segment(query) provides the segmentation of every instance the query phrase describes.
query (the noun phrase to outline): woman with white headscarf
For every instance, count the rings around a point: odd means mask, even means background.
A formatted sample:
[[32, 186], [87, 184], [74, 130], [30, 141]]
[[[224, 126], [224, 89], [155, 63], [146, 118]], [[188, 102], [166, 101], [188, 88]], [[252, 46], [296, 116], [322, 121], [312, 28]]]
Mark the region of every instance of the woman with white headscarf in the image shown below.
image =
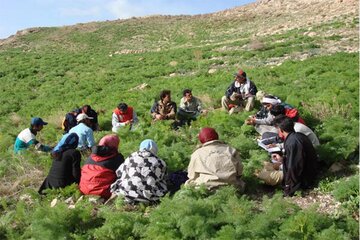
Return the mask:
[[136, 203], [140, 202], [151, 203], [156, 202], [167, 193], [167, 188], [165, 179], [166, 171], [166, 163], [157, 156], [158, 148], [155, 142], [151, 138], [143, 141], [140, 145], [139, 151], [133, 153], [127, 158], [126, 158], [124, 163], [120, 165], [116, 172], [118, 178], [111, 186], [111, 192], [114, 194], [119, 195], [124, 197], [126, 202], [131, 203]]

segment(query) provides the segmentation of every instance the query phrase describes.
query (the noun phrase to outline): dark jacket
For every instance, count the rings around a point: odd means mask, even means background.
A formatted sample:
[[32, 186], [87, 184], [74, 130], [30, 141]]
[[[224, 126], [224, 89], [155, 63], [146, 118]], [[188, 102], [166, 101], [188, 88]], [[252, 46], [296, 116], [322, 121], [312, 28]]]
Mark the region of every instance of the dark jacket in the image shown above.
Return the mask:
[[90, 128], [94, 131], [98, 130], [98, 115], [96, 111], [92, 109], [91, 109], [86, 112], [86, 113], [88, 116], [93, 118], [94, 119], [90, 119]]
[[110, 190], [110, 186], [116, 179], [116, 174], [115, 172], [118, 168], [124, 161], [124, 157], [121, 153], [115, 152], [104, 146], [96, 146], [92, 148], [92, 153], [86, 161], [84, 165], [81, 170], [81, 180], [79, 185], [81, 193], [88, 195], [97, 195], [102, 197], [106, 199], [111, 196]]
[[285, 152], [285, 156], [283, 164], [283, 171], [284, 179], [283, 177], [284, 195], [287, 196], [292, 196], [297, 190], [301, 188], [305, 189], [309, 187], [313, 184], [316, 177], [317, 172], [317, 168], [318, 158], [315, 150], [311, 142], [308, 137], [301, 133], [295, 132], [291, 132], [286, 138], [284, 144]]
[[76, 126], [77, 124], [76, 116], [72, 113], [67, 113], [65, 116], [65, 118], [63, 122], [63, 129], [65, 133], [68, 133], [70, 129]]
[[80, 179], [80, 167], [81, 155], [79, 151], [75, 149], [68, 149], [54, 159], [48, 175], [39, 189], [39, 193], [48, 188], [52, 189], [53, 188], [63, 188], [74, 183], [79, 183]]

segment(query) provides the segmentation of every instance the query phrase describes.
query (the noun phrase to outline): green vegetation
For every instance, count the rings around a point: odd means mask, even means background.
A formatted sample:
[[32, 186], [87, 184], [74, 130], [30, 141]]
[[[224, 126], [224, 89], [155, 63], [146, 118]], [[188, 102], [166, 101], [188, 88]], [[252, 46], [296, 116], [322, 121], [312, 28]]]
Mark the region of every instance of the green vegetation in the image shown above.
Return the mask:
[[[0, 239], [175, 239], [330, 239], [358, 239], [359, 192], [358, 169], [352, 166], [358, 163], [359, 135], [359, 53], [340, 52], [329, 55], [325, 50], [325, 41], [340, 42], [343, 38], [340, 32], [324, 37], [320, 33], [334, 29], [358, 30], [358, 17], [349, 24], [339, 20], [312, 27], [317, 36], [305, 35], [306, 29], [297, 29], [253, 39], [247, 31], [234, 31], [235, 27], [244, 23], [244, 19], [229, 21], [218, 18], [210, 21], [204, 16], [193, 18], [183, 16], [173, 17], [164, 16], [113, 22], [83, 24], [62, 28], [44, 28], [17, 38], [14, 45], [0, 45], [0, 175], [4, 180], [4, 187], [0, 187]], [[134, 131], [120, 130], [120, 150], [125, 157], [137, 149], [141, 140], [152, 137], [159, 145], [159, 155], [168, 165], [169, 171], [185, 169], [198, 142], [197, 135], [202, 126], [212, 126], [218, 131], [221, 139], [239, 149], [244, 165], [243, 177], [247, 185], [244, 194], [240, 195], [230, 186], [213, 193], [200, 189], [184, 188], [173, 196], [167, 196], [156, 206], [127, 206], [120, 198], [108, 205], [101, 205], [82, 199], [71, 209], [63, 202], [68, 198], [78, 201], [80, 194], [75, 185], [61, 190], [50, 191], [43, 199], [35, 193], [51, 164], [50, 156], [30, 151], [20, 156], [14, 155], [12, 147], [17, 134], [28, 125], [31, 116], [40, 116], [50, 123], [37, 135], [40, 141], [54, 146], [61, 137], [60, 122], [65, 113], [77, 106], [88, 104], [100, 112], [99, 119], [102, 131], [95, 133], [96, 140], [111, 132], [111, 112], [121, 100], [134, 107], [140, 119], [140, 126]], [[239, 67], [243, 68], [260, 89], [278, 96], [289, 104], [297, 107], [308, 125], [315, 130], [321, 142], [318, 151], [323, 169], [319, 185], [320, 191], [333, 196], [342, 203], [342, 211], [334, 216], [317, 212], [315, 207], [303, 210], [279, 193], [268, 197], [261, 182], [252, 175], [269, 156], [255, 144], [255, 130], [243, 123], [250, 113], [242, 113], [231, 116], [219, 110], [221, 97], [232, 80], [232, 75]], [[208, 115], [197, 120], [190, 126], [172, 132], [168, 122], [151, 123], [149, 112], [151, 105], [162, 89], [171, 89], [173, 101], [179, 102], [183, 88], [191, 88], [209, 110]], [[345, 172], [330, 174], [325, 171], [333, 164], [340, 161], [345, 163]], [[151, 87], [140, 90], [131, 90], [143, 83]], [[302, 61], [296, 60], [301, 54], [308, 54], [308, 58]], [[54, 208], [50, 203], [56, 197], [59, 201]], [[209, 73], [209, 69], [216, 69], [215, 73]]]

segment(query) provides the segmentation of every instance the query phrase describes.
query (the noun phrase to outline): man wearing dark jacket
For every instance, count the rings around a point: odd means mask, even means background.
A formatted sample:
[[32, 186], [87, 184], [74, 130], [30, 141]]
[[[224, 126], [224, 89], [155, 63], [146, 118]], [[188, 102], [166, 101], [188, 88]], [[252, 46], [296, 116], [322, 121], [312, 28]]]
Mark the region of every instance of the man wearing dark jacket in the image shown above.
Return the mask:
[[284, 196], [292, 196], [295, 192], [301, 188], [304, 189], [311, 187], [313, 185], [317, 172], [317, 164], [318, 160], [316, 152], [311, 142], [308, 137], [301, 133], [295, 132], [294, 127], [294, 122], [289, 118], [283, 118], [275, 121], [275, 123], [279, 131], [279, 136], [285, 139], [284, 144], [285, 152], [285, 156], [283, 162], [283, 177]]
[[257, 89], [254, 83], [250, 79], [246, 77], [246, 73], [241, 69], [236, 73], [234, 74], [235, 78], [233, 83], [229, 86], [221, 100], [222, 108], [227, 111], [229, 111], [229, 114], [235, 113], [241, 111], [244, 106], [246, 111], [251, 111], [254, 106], [255, 96], [257, 92]]

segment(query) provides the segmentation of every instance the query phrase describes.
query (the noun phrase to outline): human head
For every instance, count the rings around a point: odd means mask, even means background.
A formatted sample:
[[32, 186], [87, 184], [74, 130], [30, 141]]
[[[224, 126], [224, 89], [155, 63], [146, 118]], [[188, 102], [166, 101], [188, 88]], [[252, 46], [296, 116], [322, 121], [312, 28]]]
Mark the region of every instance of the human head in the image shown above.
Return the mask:
[[167, 103], [171, 101], [171, 91], [169, 90], [162, 90], [160, 94], [160, 99], [162, 102]]
[[285, 139], [287, 135], [288, 134], [295, 131], [294, 128], [294, 124], [293, 120], [289, 118], [284, 115], [279, 115], [275, 117], [274, 122], [275, 126], [278, 128], [279, 132], [279, 136], [283, 135], [284, 137]]
[[40, 117], [33, 117], [31, 120], [31, 128], [36, 131], [40, 131], [43, 127], [43, 126], [48, 124], [48, 123], [43, 121]]
[[199, 139], [202, 144], [203, 144], [210, 141], [216, 140], [220, 139], [219, 138], [218, 134], [214, 128], [204, 127], [206, 128], [202, 128], [198, 136]]
[[192, 95], [192, 90], [190, 89], [184, 89], [183, 92], [183, 97], [186, 97], [188, 95]]
[[81, 113], [77, 115], [76, 119], [78, 123], [84, 123], [88, 125], [90, 123], [90, 119], [93, 119], [93, 117], [89, 117], [88, 115], [84, 113]]
[[76, 116], [81, 113], [82, 110], [78, 108], [76, 108], [72, 110], [71, 113]]
[[54, 148], [52, 152], [55, 154], [57, 153], [58, 154], [64, 152], [65, 150], [72, 149], [76, 149], [78, 145], [79, 138], [77, 134], [75, 133], [67, 133], [66, 135], [65, 133], [59, 142]]
[[91, 109], [91, 106], [89, 105], [85, 105], [81, 108], [82, 112], [83, 113], [87, 114]]
[[120, 104], [116, 107], [123, 113], [125, 113], [127, 111], [128, 107], [128, 105], [127, 104], [122, 102], [123, 103], [118, 103]]
[[110, 148], [112, 148], [117, 150], [119, 146], [120, 140], [118, 136], [119, 135], [114, 134], [110, 134], [105, 136], [100, 140], [98, 145], [101, 146], [106, 146]]
[[281, 100], [275, 96], [271, 95], [265, 95], [262, 99], [262, 105], [268, 110], [270, 110], [272, 107], [281, 103]]
[[158, 146], [157, 145], [154, 141], [150, 139], [145, 139], [147, 140], [142, 141], [139, 148], [140, 151], [145, 149], [149, 151], [155, 155], [157, 155], [158, 150]]
[[246, 80], [246, 73], [241, 69], [239, 69], [237, 73], [234, 74], [235, 78], [235, 80], [239, 82], [240, 83], [244, 83]]
[[285, 107], [283, 105], [279, 104], [278, 104], [274, 106], [270, 109], [270, 113], [274, 116], [283, 115], [285, 114]]

